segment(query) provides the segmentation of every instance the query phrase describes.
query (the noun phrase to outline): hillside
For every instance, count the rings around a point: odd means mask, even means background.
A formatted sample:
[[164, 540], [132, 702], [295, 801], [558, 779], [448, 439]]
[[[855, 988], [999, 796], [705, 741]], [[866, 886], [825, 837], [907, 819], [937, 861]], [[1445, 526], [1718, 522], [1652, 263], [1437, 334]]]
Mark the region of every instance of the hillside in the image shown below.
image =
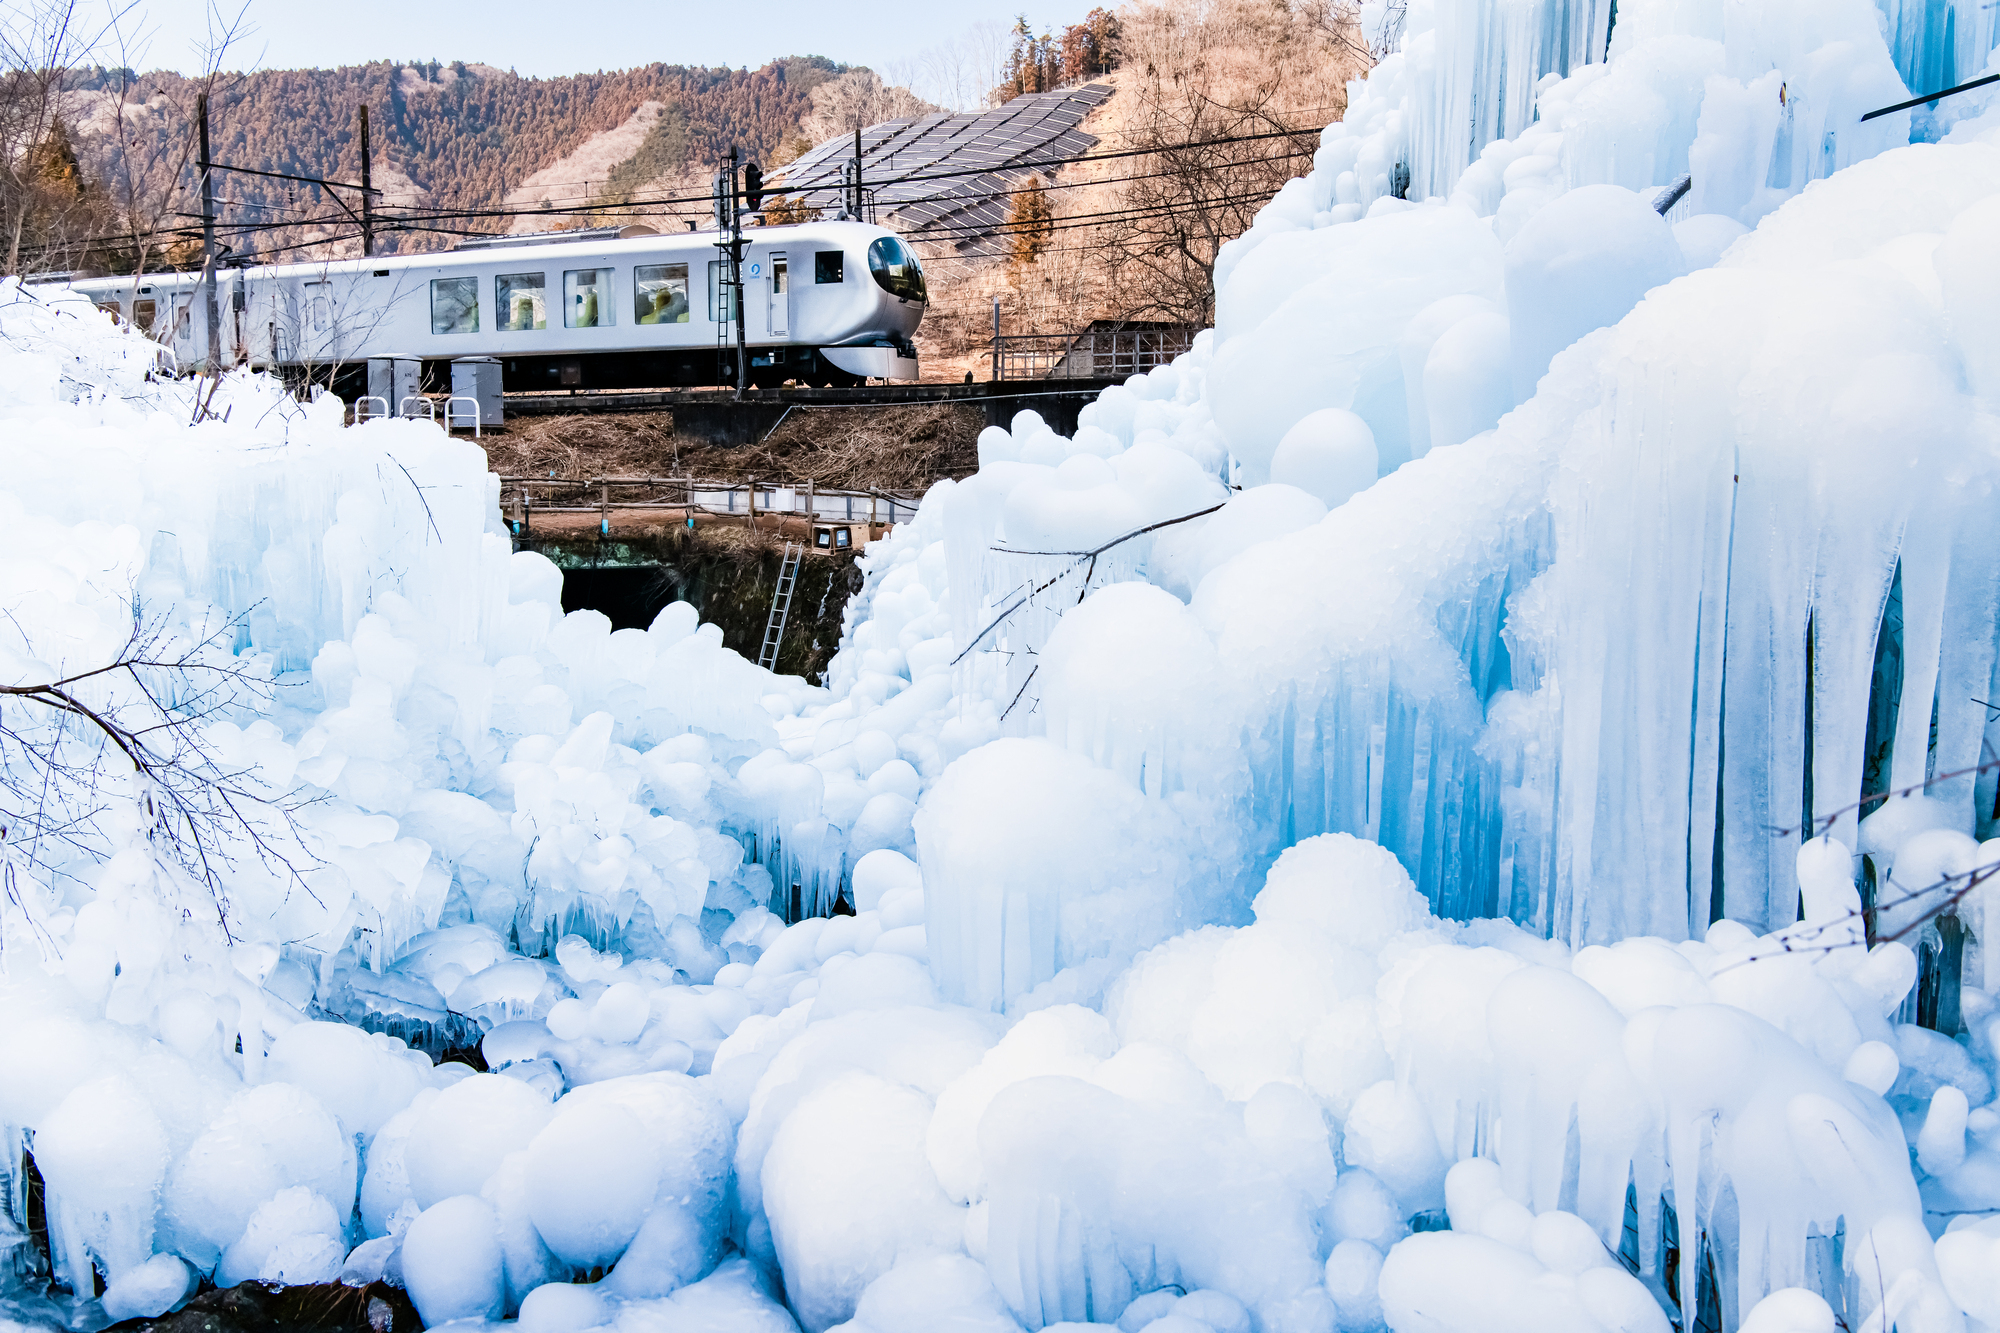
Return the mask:
[[[989, 109], [954, 116], [975, 136], [995, 132], [988, 118], [1067, 89], [1096, 91], [1060, 148], [1025, 150], [1029, 159], [1089, 150], [1095, 160], [978, 183], [990, 196], [938, 209], [935, 186], [912, 185], [916, 199], [883, 198], [884, 220], [916, 241], [930, 271], [931, 303], [919, 345], [930, 376], [991, 374], [993, 320], [1032, 351], [1103, 320], [1201, 327], [1213, 321], [1213, 270], [1217, 252], [1310, 157], [1321, 127], [1342, 114], [1346, 80], [1366, 65], [1345, 10], [1328, 4], [1273, 8], [1259, 0], [1135, 0], [1055, 35], [1036, 38], [1019, 28]], [[345, 68], [224, 76], [211, 99], [214, 159], [250, 170], [354, 181], [361, 170], [355, 109], [371, 108], [374, 179], [386, 219], [377, 227], [379, 253], [439, 247], [461, 235], [643, 221], [669, 231], [707, 215], [709, 172], [732, 147], [769, 168], [790, 160], [836, 182], [850, 129], [918, 120], [936, 109], [869, 70], [793, 56], [751, 71], [664, 65], [535, 80], [480, 64], [381, 62]], [[83, 175], [103, 183], [115, 215], [158, 218], [153, 235], [92, 255], [81, 266], [123, 271], [197, 259], [187, 240], [166, 244], [197, 215], [187, 131], [198, 87], [182, 76], [97, 70], [73, 81], [63, 109]], [[266, 259], [314, 259], [357, 252], [356, 195], [270, 177], [227, 175], [217, 178], [222, 243]], [[891, 148], [877, 145], [870, 177], [908, 167]], [[799, 210], [828, 202], [788, 179]]]
[[[213, 160], [258, 171], [354, 181], [360, 170], [357, 107], [370, 106], [374, 178], [385, 204], [476, 212], [506, 204], [564, 209], [629, 195], [704, 167], [737, 146], [750, 159], [768, 158], [809, 110], [811, 89], [845, 69], [820, 57], [792, 57], [750, 71], [654, 64], [626, 70], [535, 80], [480, 64], [384, 62], [322, 70], [281, 70], [222, 76], [213, 95], [211, 127]], [[178, 74], [95, 70], [77, 76], [63, 110], [85, 171], [117, 199], [181, 197], [165, 211], [189, 210], [193, 172], [183, 157], [198, 86]], [[244, 174], [222, 177], [217, 192], [225, 225], [259, 227], [234, 234], [238, 248], [268, 253], [330, 235], [323, 222], [345, 216], [317, 187]], [[385, 235], [382, 250], [425, 248], [436, 241], [423, 232]], [[502, 223], [474, 216], [443, 224], [472, 231], [502, 230]], [[525, 228], [564, 223], [526, 219]], [[345, 238], [354, 235], [351, 224], [334, 229]]]

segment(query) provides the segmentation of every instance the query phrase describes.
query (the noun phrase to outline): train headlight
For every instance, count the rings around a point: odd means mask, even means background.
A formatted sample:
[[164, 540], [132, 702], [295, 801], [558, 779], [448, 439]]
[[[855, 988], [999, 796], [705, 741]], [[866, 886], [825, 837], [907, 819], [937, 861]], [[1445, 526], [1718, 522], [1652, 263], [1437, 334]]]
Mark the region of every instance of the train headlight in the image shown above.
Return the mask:
[[867, 252], [869, 269], [876, 283], [887, 291], [903, 300], [925, 302], [927, 298], [925, 282], [914, 253], [895, 236], [884, 236], [873, 242]]

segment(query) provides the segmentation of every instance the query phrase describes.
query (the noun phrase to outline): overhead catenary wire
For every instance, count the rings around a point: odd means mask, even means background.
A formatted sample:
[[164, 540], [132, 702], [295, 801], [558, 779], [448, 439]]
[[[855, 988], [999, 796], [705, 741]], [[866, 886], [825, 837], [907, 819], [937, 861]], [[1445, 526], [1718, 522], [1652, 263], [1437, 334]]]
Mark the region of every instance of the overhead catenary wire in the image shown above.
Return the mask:
[[[979, 198], [1004, 198], [1041, 191], [1106, 186], [1181, 176], [1179, 171], [1157, 171], [1090, 180], [1052, 182], [984, 193]], [[352, 225], [344, 213], [309, 218], [223, 224], [217, 230], [235, 235], [299, 227]], [[428, 215], [377, 214], [382, 229], [471, 237], [497, 234], [470, 229], [423, 225], [438, 220]], [[1197, 207], [1263, 197], [1269, 192], [1259, 190], [1250, 194], [1207, 200], [1190, 200], [1055, 218], [1057, 225], [1122, 213], [1173, 207]], [[956, 231], [1005, 232], [1014, 224], [976, 224], [941, 219], [912, 227], [907, 234], [916, 239], [933, 239]], [[1310, 154], [1302, 150], [1205, 165], [1206, 171], [1220, 171], [1291, 160]], [[937, 196], [898, 202], [900, 206], [945, 201], [956, 196]], [[228, 201], [246, 207], [277, 210], [285, 205], [261, 205], [246, 201]], [[95, 238], [96, 243], [131, 239], [127, 237]], [[161, 233], [170, 235], [191, 234], [190, 228]]]
[[[1182, 171], [1167, 170], [1088, 180], [1059, 181], [984, 192], [970, 198], [970, 202], [1013, 197], [1037, 192], [1101, 187], [1182, 176]], [[1297, 159], [1311, 154], [1301, 150], [1205, 165], [1204, 171], [1217, 172]], [[914, 225], [906, 234], [921, 239], [928, 232], [951, 229], [960, 225], [944, 218], [933, 222]], [[967, 197], [939, 195], [896, 201], [895, 207], [899, 209], [926, 203], [952, 202]], [[405, 228], [457, 235], [481, 236], [494, 234], [466, 229], [425, 226]], [[386, 215], [401, 223], [432, 222], [442, 220], [433, 215]], [[993, 231], [995, 227], [985, 224], [966, 224], [979, 231]]]
[[[1270, 190], [1257, 190], [1239, 194], [1165, 201], [1161, 203], [1056, 217], [1031, 229], [1038, 233], [1072, 230], [1080, 227], [1109, 225], [1122, 221], [1143, 221], [1201, 208], [1226, 206], [1268, 199]], [[966, 236], [1007, 236], [1030, 230], [1018, 224], [950, 223], [913, 228], [906, 235], [915, 242], [943, 242]], [[218, 226], [217, 233], [235, 237], [275, 230], [317, 226], [342, 229], [352, 224], [348, 218], [337, 216], [281, 222], [238, 223]], [[437, 234], [458, 237], [486, 236], [492, 233], [426, 225], [413, 219], [377, 219], [378, 235], [393, 232]], [[323, 236], [242, 255], [238, 265], [262, 261], [269, 256], [336, 243], [340, 236]], [[197, 228], [179, 228], [157, 234], [161, 238], [185, 238], [199, 233]], [[926, 258], [926, 263], [979, 258], [975, 256], [949, 255]], [[108, 243], [131, 240], [124, 236], [71, 244]]]
[[[1132, 157], [1157, 155], [1198, 148], [1285, 138], [1297, 138], [1320, 133], [1325, 126], [1185, 141], [1106, 153], [1008, 163], [948, 171], [912, 173], [871, 182], [869, 189], [879, 191], [895, 185], [1051, 168]], [[708, 206], [712, 200], [711, 194], [613, 200], [574, 207], [458, 209], [438, 209], [404, 212], [393, 216], [429, 220], [558, 216], [586, 213], [627, 211], [650, 207], [665, 207], [678, 204]], [[795, 194], [839, 193], [839, 185], [796, 187], [767, 184], [767, 197]]]
[[[677, 204], [708, 205], [713, 197], [705, 194], [649, 199], [630, 199], [559, 208], [401, 211], [376, 214], [378, 229], [460, 236], [489, 236], [506, 234], [429, 225], [444, 221], [574, 215], [605, 212], [630, 213]], [[1165, 154], [1199, 148], [1313, 135], [1325, 126], [1192, 140], [1072, 157], [892, 177], [871, 188], [880, 190], [896, 184], [987, 175]], [[1170, 170], [1119, 177], [1058, 181], [980, 193], [976, 198], [1002, 198], [1034, 190], [1069, 189], [1111, 185], [1181, 175]], [[216, 230], [236, 237], [262, 231], [315, 226], [342, 228], [353, 224], [350, 217], [338, 213], [329, 217], [222, 224]], [[945, 240], [953, 232], [1006, 234], [1007, 224], [933, 224], [913, 228], [909, 235], [920, 240]], [[1305, 149], [1226, 163], [1204, 165], [1204, 171], [1218, 171], [1307, 156], [1312, 150]], [[1160, 211], [1246, 201], [1269, 193], [1261, 191], [1251, 195], [1204, 201], [1180, 201], [1140, 211], [1137, 216]], [[1056, 219], [1041, 230], [1061, 230], [1135, 210], [1116, 210]], [[135, 238], [129, 233], [68, 242], [66, 246], [130, 244]], [[269, 256], [333, 242], [331, 237], [285, 245], [260, 253]], [[897, 208], [955, 200], [966, 196], [938, 195], [895, 202]], [[155, 237], [183, 239], [196, 233], [197, 227], [159, 230]], [[838, 186], [809, 187], [795, 193], [838, 192]], [[255, 205], [243, 200], [240, 206], [279, 209], [286, 205]], [[792, 193], [781, 186], [768, 191], [773, 195]], [[281, 173], [247, 173], [290, 179]]]
[[1257, 190], [1239, 194], [1190, 199], [1177, 199], [1158, 203], [1054, 218], [1032, 225], [1005, 223], [990, 227], [970, 223], [954, 224], [931, 231], [913, 229], [907, 234], [910, 239], [921, 241], [949, 239], [962, 234], [1005, 236], [1071, 229], [1082, 225], [1106, 225], [1111, 221], [1138, 220], [1151, 216], [1165, 216], [1196, 209], [1259, 201], [1269, 197], [1270, 191]]

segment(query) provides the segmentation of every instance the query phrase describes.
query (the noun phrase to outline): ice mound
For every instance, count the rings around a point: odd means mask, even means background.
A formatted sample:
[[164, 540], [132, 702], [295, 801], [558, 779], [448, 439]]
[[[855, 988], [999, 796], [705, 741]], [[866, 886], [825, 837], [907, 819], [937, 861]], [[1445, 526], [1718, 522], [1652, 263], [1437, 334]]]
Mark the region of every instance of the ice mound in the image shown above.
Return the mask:
[[[917, 822], [926, 896], [926, 927], [937, 972], [951, 1001], [995, 1009], [1097, 959], [1122, 960], [1202, 916], [1194, 900], [1187, 835], [1165, 809], [1104, 770], [1046, 741], [1008, 738], [992, 742], [955, 763], [926, 797]], [[1105, 835], [1118, 856], [1096, 866], [1077, 864], [1074, 849]]]
[[1520, 1330], [1571, 1329], [1583, 1333], [1667, 1333], [1671, 1325], [1652, 1292], [1617, 1263], [1588, 1225], [1572, 1213], [1549, 1211], [1536, 1216], [1505, 1195], [1492, 1162], [1474, 1158], [1454, 1166], [1447, 1184], [1454, 1206], [1451, 1230], [1416, 1235], [1396, 1246], [1380, 1266], [1380, 1298], [1386, 1323], [1397, 1330]]

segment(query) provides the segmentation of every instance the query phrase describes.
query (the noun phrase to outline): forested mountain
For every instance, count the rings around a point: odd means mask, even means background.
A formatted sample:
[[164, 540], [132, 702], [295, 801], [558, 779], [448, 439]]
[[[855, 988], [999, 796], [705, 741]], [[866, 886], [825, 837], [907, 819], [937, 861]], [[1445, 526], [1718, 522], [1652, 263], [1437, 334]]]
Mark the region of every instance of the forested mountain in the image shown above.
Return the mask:
[[[752, 71], [654, 64], [626, 70], [536, 80], [475, 63], [380, 63], [320, 70], [277, 70], [219, 77], [211, 94], [212, 159], [254, 170], [355, 182], [360, 169], [357, 108], [370, 107], [373, 171], [387, 210], [494, 209], [513, 191], [518, 203], [582, 201], [589, 180], [592, 200], [621, 196], [705, 167], [738, 146], [748, 159], [768, 160], [809, 110], [811, 89], [846, 69], [820, 57], [792, 57]], [[114, 196], [177, 196], [173, 211], [190, 212], [195, 202], [188, 130], [199, 87], [181, 75], [98, 69], [76, 73], [63, 110], [85, 172]], [[239, 249], [268, 253], [327, 232], [315, 223], [345, 217], [341, 207], [313, 186], [247, 175], [217, 177], [224, 227]], [[626, 130], [596, 144], [594, 179], [556, 181], [524, 201], [522, 185], [621, 125]], [[385, 234], [382, 249], [426, 248], [435, 233]], [[505, 219], [451, 219], [451, 227], [504, 231]], [[270, 230], [237, 231], [248, 224], [266, 224]]]

